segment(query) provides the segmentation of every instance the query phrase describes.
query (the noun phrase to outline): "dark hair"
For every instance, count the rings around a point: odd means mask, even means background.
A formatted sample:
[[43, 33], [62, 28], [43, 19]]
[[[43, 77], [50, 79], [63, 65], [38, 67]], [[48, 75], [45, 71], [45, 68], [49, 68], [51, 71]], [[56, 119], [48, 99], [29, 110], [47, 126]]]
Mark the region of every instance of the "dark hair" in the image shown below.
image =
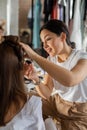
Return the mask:
[[0, 103], [0, 126], [5, 125], [4, 119], [7, 112], [8, 112], [9, 108], [10, 107], [12, 103], [14, 103], [17, 110], [21, 109], [20, 108], [20, 102], [19, 98], [23, 100], [24, 101], [26, 101], [27, 97], [26, 96], [25, 87], [24, 89], [23, 74], [23, 52], [21, 47], [18, 42], [18, 37], [16, 36], [4, 36], [3, 39], [2, 43], [0, 45], [0, 100], [1, 98]]
[[0, 25], [0, 30], [4, 31], [3, 27]]
[[23, 31], [22, 34], [22, 36], [27, 36], [25, 35], [30, 36], [30, 35], [27, 31]]
[[63, 31], [66, 35], [66, 40], [67, 44], [73, 48], [74, 48], [75, 44], [74, 46], [74, 41], [72, 45], [72, 42], [70, 42], [70, 35], [67, 27], [64, 22], [61, 21], [56, 19], [52, 19], [50, 20], [45, 24], [41, 27], [40, 32], [40, 34], [42, 30], [45, 29], [46, 29], [58, 35], [59, 37], [60, 35]]

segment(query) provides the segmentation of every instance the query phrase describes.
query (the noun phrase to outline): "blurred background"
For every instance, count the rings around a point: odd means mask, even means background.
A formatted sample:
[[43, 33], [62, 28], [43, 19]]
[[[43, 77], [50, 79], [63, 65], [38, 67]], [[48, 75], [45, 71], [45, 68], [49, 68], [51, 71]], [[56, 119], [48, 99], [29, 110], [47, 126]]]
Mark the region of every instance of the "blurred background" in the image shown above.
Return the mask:
[[85, 51], [87, 51], [87, 0], [0, 0], [0, 26], [3, 26], [4, 30], [4, 35], [19, 35], [20, 39], [20, 40], [24, 42], [30, 46], [38, 53], [44, 56], [45, 57], [47, 57], [47, 55], [43, 49], [42, 48], [42, 44], [40, 41], [39, 34], [39, 30], [42, 25], [50, 19], [57, 19], [61, 20], [65, 22], [69, 29], [71, 41], [75, 42], [76, 44], [76, 48], [81, 49], [82, 49]]

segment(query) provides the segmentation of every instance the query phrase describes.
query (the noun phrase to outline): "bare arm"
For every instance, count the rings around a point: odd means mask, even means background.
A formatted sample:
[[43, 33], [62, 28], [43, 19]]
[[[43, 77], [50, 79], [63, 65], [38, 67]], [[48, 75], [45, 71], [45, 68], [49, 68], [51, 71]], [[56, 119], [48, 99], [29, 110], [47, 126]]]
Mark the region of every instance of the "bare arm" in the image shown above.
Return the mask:
[[70, 71], [60, 66], [54, 64], [50, 62], [45, 59], [42, 59], [44, 58], [38, 56], [35, 60], [36, 60], [36, 61], [44, 70], [48, 72], [51, 76], [52, 77], [56, 80], [62, 84], [66, 86], [72, 86], [77, 84], [81, 82], [87, 75], [87, 60], [80, 60], [74, 68]]
[[49, 98], [52, 92], [53, 88], [53, 83], [52, 78], [48, 75], [47, 74], [44, 78], [44, 83], [41, 82], [37, 87], [36, 85], [36, 89], [40, 96], [44, 98]]
[[56, 65], [55, 64], [48, 61], [46, 61], [48, 60], [40, 56], [36, 53], [29, 47], [23, 44], [22, 45], [22, 46], [28, 55], [40, 65], [44, 70], [48, 72], [49, 75], [62, 84], [66, 86], [72, 86], [77, 84], [81, 82], [87, 75], [87, 60], [80, 60], [74, 68], [70, 71], [60, 66]]
[[26, 65], [25, 68], [25, 74], [29, 80], [30, 79], [33, 80], [34, 83], [36, 83], [36, 82], [40, 84], [36, 86], [36, 89], [39, 95], [44, 98], [49, 98], [52, 92], [53, 88], [53, 81], [51, 77], [47, 74], [44, 76], [44, 80], [43, 81], [45, 82], [41, 83], [43, 82], [39, 82], [39, 78], [36, 70], [35, 70], [33, 65], [31, 64], [28, 65], [24, 64]]

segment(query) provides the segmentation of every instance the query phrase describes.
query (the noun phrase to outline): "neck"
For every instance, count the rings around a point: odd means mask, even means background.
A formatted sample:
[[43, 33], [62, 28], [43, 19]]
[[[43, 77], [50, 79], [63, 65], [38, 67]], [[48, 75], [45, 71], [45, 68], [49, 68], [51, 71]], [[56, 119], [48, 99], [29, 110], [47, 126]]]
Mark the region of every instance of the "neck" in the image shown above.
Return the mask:
[[69, 48], [65, 49], [65, 51], [58, 55], [58, 60], [59, 62], [63, 62], [67, 60], [67, 59], [71, 53], [72, 52], [72, 48], [71, 47], [67, 47]]

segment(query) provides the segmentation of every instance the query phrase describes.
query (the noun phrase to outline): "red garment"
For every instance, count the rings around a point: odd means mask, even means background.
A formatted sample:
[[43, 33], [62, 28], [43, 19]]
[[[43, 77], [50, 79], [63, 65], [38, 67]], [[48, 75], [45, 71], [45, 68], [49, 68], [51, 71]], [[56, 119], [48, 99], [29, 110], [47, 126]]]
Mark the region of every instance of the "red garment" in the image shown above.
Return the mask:
[[57, 11], [58, 4], [57, 6], [57, 0], [54, 0], [53, 8], [52, 11], [51, 15], [51, 19], [57, 19], [58, 15], [57, 17], [57, 13], [58, 9]]

